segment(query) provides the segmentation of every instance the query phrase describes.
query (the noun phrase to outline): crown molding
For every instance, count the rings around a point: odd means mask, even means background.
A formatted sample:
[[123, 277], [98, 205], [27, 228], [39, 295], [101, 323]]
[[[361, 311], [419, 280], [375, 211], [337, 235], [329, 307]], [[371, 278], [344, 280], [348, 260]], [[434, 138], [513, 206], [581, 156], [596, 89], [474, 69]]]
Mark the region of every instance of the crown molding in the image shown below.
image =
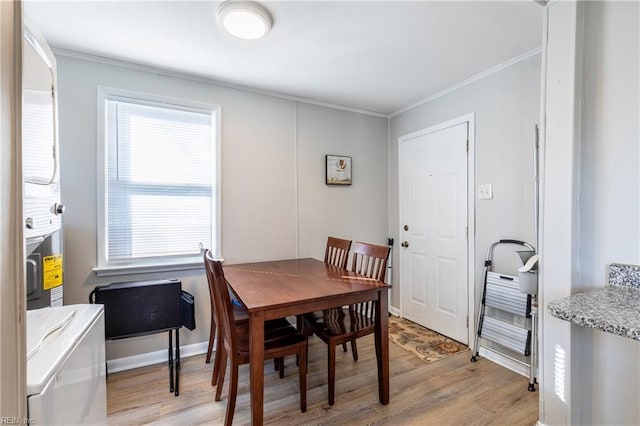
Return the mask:
[[541, 53], [540, 46], [512, 59], [502, 63], [441, 91], [408, 105], [389, 114], [346, 106], [287, 94], [224, 81], [198, 75], [127, 61], [64, 49], [53, 47], [52, 51], [57, 56], [61, 56], [130, 69], [139, 71], [148, 72], [164, 76], [223, 87], [288, 100], [366, 115], [390, 119], [398, 115], [439, 98], [455, 91]]
[[477, 74], [463, 81], [421, 100], [415, 102], [407, 106], [393, 112], [387, 116], [391, 118], [446, 95], [498, 72], [541, 53], [541, 47], [537, 47], [521, 55], [493, 67], [487, 70]]
[[52, 50], [55, 55], [65, 57], [82, 60], [134, 70], [152, 73], [160, 75], [199, 83], [208, 84], [251, 93], [279, 98], [293, 101], [366, 115], [385, 118], [389, 118], [388, 114], [331, 103], [269, 90], [257, 88], [202, 76], [133, 62], [64, 49], [53, 47]]

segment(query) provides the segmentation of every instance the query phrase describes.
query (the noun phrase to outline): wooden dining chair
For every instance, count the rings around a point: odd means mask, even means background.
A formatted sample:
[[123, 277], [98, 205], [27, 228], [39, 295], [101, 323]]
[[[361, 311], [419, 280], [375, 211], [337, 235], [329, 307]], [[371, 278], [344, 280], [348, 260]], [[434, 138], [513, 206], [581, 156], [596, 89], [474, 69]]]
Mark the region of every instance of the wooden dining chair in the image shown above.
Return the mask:
[[[337, 345], [351, 343], [354, 362], [358, 360], [356, 341], [357, 338], [374, 333], [375, 329], [375, 302], [371, 301], [348, 306], [335, 308], [303, 315], [303, 329], [306, 336], [315, 334], [328, 345], [328, 404], [333, 406], [335, 397], [335, 349]], [[352, 255], [351, 270], [365, 277], [380, 281], [384, 281], [386, 273], [388, 256], [390, 251], [389, 247], [356, 242], [352, 246]]]
[[327, 240], [325, 251], [324, 260], [325, 263], [342, 268], [347, 268], [348, 256], [352, 241], [329, 236]]
[[[347, 240], [329, 236], [326, 244], [324, 258], [324, 263], [346, 269], [347, 265], [349, 251], [352, 243], [351, 240]], [[297, 315], [296, 318], [297, 330], [303, 330], [303, 322], [302, 315]], [[345, 352], [347, 351], [346, 344], [342, 346]]]
[[[222, 343], [222, 339], [215, 340], [216, 335], [220, 336], [218, 322], [216, 319], [216, 308], [215, 299], [213, 288], [214, 284], [210, 278], [209, 274], [207, 274], [208, 287], [210, 298], [211, 313], [209, 341], [205, 363], [210, 363], [213, 350], [214, 342], [216, 342], [216, 346], [213, 369], [212, 373], [211, 386], [217, 386], [220, 370], [221, 353], [224, 349]], [[248, 314], [244, 308], [233, 303], [233, 310], [234, 322], [236, 326], [246, 323], [248, 323]], [[274, 359], [274, 364], [275, 370], [280, 370], [280, 377], [284, 378], [284, 358]], [[269, 320], [265, 324], [265, 328], [277, 328], [283, 325], [286, 319]], [[202, 247], [200, 248], [206, 263], [206, 257], [209, 250]], [[209, 253], [209, 257], [213, 256]]]
[[[325, 251], [324, 262], [331, 265], [346, 269], [347, 268], [348, 256], [352, 241], [329, 236], [327, 240]], [[347, 348], [346, 343], [342, 343], [343, 352], [347, 352]]]
[[[207, 277], [210, 300], [211, 312], [210, 327], [209, 342], [205, 362], [210, 364], [216, 333], [220, 337], [219, 329], [216, 318], [216, 308], [215, 297], [213, 287], [214, 284], [207, 272]], [[218, 383], [220, 368], [221, 353], [223, 350], [222, 341], [219, 337], [217, 341], [211, 382], [211, 386], [216, 386]], [[244, 323], [248, 323], [248, 313], [240, 306], [233, 304], [233, 311], [234, 323], [236, 326]], [[201, 248], [201, 251], [206, 264], [207, 256], [211, 257], [211, 252], [207, 249]]]
[[[230, 363], [230, 378], [225, 425], [231, 425], [234, 415], [238, 384], [238, 366], [244, 364], [248, 364], [250, 360], [249, 347], [249, 322], [236, 323], [233, 312], [233, 307], [221, 262], [214, 260], [209, 251], [205, 255], [205, 265], [209, 279], [212, 284], [216, 306], [216, 317], [219, 333], [218, 338], [222, 343], [224, 349], [220, 351], [220, 370], [215, 397], [216, 402], [220, 400], [224, 381], [227, 359]], [[295, 355], [299, 357], [300, 410], [306, 412], [307, 339], [307, 338], [287, 322], [284, 320], [265, 327], [264, 359], [279, 359], [289, 355]], [[282, 376], [283, 369], [279, 368]]]

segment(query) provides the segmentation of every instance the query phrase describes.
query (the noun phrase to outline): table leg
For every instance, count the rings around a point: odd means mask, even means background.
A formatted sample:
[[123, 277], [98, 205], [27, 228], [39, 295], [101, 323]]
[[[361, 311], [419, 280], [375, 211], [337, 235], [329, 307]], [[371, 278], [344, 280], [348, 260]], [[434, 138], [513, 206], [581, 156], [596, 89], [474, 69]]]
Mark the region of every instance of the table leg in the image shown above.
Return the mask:
[[257, 312], [250, 314], [250, 384], [252, 414], [252, 425], [263, 425], [263, 408], [264, 386], [264, 312]]
[[376, 306], [375, 339], [375, 345], [377, 361], [378, 374], [379, 402], [384, 405], [389, 404], [389, 354], [388, 315], [388, 291], [386, 288], [378, 291], [378, 300]]

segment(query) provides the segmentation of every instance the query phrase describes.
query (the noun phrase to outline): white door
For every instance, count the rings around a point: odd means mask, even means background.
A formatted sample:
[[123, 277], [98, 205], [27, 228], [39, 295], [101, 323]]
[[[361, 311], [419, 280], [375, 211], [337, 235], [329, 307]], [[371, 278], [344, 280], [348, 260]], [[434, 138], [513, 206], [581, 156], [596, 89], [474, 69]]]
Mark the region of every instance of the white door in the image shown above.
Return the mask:
[[426, 327], [463, 343], [468, 343], [468, 241], [467, 218], [468, 122], [433, 131], [425, 130], [401, 139], [399, 144], [400, 224], [401, 245], [398, 249], [401, 270], [400, 283], [403, 316]]

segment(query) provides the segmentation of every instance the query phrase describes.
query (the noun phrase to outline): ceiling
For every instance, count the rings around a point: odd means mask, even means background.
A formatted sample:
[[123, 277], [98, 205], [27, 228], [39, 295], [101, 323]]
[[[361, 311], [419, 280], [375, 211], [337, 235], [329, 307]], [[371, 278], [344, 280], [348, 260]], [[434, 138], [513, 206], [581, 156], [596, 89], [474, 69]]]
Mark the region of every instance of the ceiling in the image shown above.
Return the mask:
[[54, 49], [85, 53], [188, 74], [234, 85], [325, 103], [388, 115], [541, 46], [543, 8], [532, 0], [506, 1], [261, 1], [273, 17], [273, 29], [264, 39], [251, 41], [234, 39], [222, 31], [216, 20], [217, 1], [47, 1], [25, 0], [25, 11]]

